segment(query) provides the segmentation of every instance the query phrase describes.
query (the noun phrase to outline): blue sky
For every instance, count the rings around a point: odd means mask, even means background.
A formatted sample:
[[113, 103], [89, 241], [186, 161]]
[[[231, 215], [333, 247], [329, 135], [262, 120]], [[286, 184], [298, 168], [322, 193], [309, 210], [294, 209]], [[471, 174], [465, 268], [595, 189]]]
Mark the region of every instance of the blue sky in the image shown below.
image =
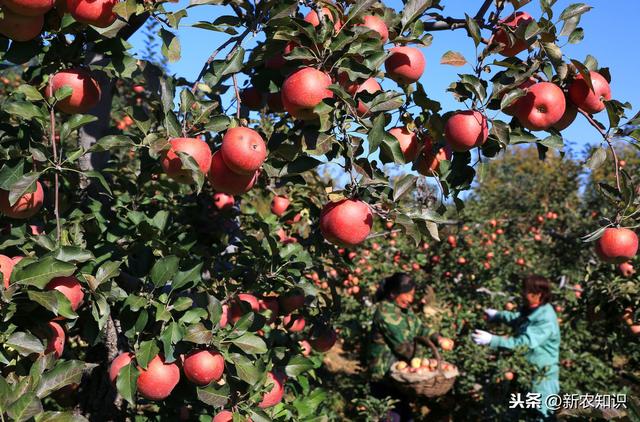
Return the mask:
[[[585, 29], [585, 37], [581, 44], [564, 46], [563, 53], [568, 57], [583, 60], [589, 53], [597, 58], [601, 67], [611, 67], [613, 97], [622, 101], [628, 101], [634, 105], [634, 109], [628, 116], [638, 111], [640, 100], [640, 91], [636, 74], [638, 64], [634, 51], [640, 40], [636, 20], [640, 13], [640, 1], [618, 0], [586, 0], [594, 8], [582, 18], [580, 26]], [[448, 50], [460, 51], [471, 62], [475, 53], [473, 43], [466, 35], [464, 30], [434, 32], [434, 41], [430, 47], [422, 49], [427, 61], [427, 67], [421, 80], [429, 96], [441, 102], [445, 111], [461, 107], [446, 90], [447, 86], [457, 78], [457, 73], [472, 73], [470, 66], [459, 68], [439, 64], [441, 56]], [[193, 80], [212, 51], [227, 39], [228, 35], [196, 28], [189, 26], [196, 21], [212, 21], [219, 16], [232, 13], [229, 8], [220, 6], [200, 6], [189, 9], [190, 16], [181, 22], [181, 28], [177, 31], [182, 47], [182, 57], [180, 61], [169, 65], [170, 72]], [[598, 143], [600, 136], [581, 116], [564, 134], [572, 150], [576, 152], [582, 151], [587, 143]], [[441, 0], [446, 9], [442, 14], [454, 17], [464, 17], [464, 13], [475, 14], [482, 0]], [[534, 0], [523, 9], [536, 17], [540, 16], [538, 1]], [[563, 9], [576, 1], [559, 0], [554, 8], [557, 17]], [[136, 49], [142, 48], [144, 36], [138, 34], [131, 39]], [[402, 4], [399, 0], [385, 1], [388, 6], [399, 10]], [[182, 7], [188, 3], [182, 0], [177, 4], [169, 6], [174, 10]], [[255, 43], [255, 39], [244, 43], [245, 48], [251, 48]], [[383, 87], [394, 88], [394, 82], [385, 81]], [[604, 112], [597, 116], [606, 122], [606, 116]]]

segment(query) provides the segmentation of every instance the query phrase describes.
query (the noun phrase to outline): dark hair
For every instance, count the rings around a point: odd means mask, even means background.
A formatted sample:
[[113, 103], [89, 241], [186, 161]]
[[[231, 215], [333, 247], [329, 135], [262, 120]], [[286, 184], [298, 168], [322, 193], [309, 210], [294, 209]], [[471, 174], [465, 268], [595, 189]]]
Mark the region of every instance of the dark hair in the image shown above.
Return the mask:
[[405, 273], [396, 273], [384, 279], [380, 284], [375, 297], [376, 301], [391, 300], [393, 296], [400, 294], [409, 292], [415, 288], [415, 283], [410, 276]]
[[544, 304], [549, 303], [552, 295], [551, 290], [551, 282], [546, 278], [542, 276], [536, 275], [530, 275], [523, 280], [523, 290], [525, 294], [528, 293], [541, 294], [541, 303]]

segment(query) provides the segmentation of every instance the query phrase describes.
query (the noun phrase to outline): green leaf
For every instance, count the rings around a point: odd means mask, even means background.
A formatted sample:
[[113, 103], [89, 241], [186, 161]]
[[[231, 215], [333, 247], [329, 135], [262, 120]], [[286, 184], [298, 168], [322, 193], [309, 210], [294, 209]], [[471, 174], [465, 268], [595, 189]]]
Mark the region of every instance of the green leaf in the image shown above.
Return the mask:
[[372, 5], [376, 3], [376, 0], [358, 0], [349, 8], [348, 19], [346, 19], [350, 21], [362, 15], [371, 8]]
[[368, 134], [369, 154], [371, 154], [378, 149], [385, 138], [385, 130], [386, 120], [384, 114], [380, 114], [374, 118], [372, 127]]
[[576, 28], [570, 35], [568, 39], [568, 42], [572, 44], [576, 44], [580, 42], [584, 39], [584, 30], [581, 28]]
[[286, 166], [286, 174], [300, 174], [316, 168], [323, 162], [315, 158], [308, 156], [304, 155], [300, 155], [293, 161]]
[[465, 19], [467, 32], [469, 36], [473, 39], [476, 47], [481, 43], [481, 34], [480, 29], [476, 21], [465, 13]]
[[199, 263], [194, 266], [190, 270], [180, 271], [174, 276], [171, 286], [172, 291], [177, 290], [193, 282], [200, 280], [201, 278], [203, 263]]
[[570, 4], [571, 5], [564, 9], [560, 16], [560, 20], [567, 20], [573, 17], [581, 15], [591, 10], [593, 8], [583, 3]]
[[11, 187], [9, 195], [9, 202], [12, 207], [22, 196], [28, 193], [35, 192], [36, 188], [36, 183], [41, 174], [40, 172], [31, 172], [24, 175], [17, 180]]
[[43, 412], [42, 403], [34, 393], [29, 391], [21, 395], [14, 403], [10, 405], [6, 411], [11, 420], [17, 422], [26, 421], [35, 416]]
[[29, 299], [39, 304], [54, 313], [54, 314], [62, 316], [68, 319], [75, 319], [79, 316], [72, 310], [71, 304], [67, 297], [62, 293], [57, 290], [43, 291], [28, 290], [28, 295]]
[[6, 345], [12, 347], [21, 354], [19, 355], [26, 356], [33, 353], [43, 353], [45, 348], [41, 341], [36, 337], [30, 333], [22, 332], [14, 332], [5, 342]]
[[156, 287], [162, 287], [177, 273], [180, 259], [176, 256], [168, 256], [160, 259], [155, 262], [151, 270], [150, 275], [151, 280]]
[[401, 32], [422, 15], [424, 11], [431, 7], [433, 3], [433, 0], [408, 0], [405, 5], [402, 11], [401, 24], [402, 28]]
[[385, 132], [385, 136], [381, 145], [380, 159], [382, 163], [392, 163], [405, 164], [405, 158], [401, 148], [400, 143], [396, 138], [389, 134]]
[[112, 278], [117, 277], [120, 273], [119, 267], [121, 266], [122, 262], [120, 261], [108, 261], [103, 263], [97, 271], [95, 277], [95, 281], [98, 286], [104, 282]]
[[137, 367], [133, 363], [129, 363], [120, 369], [116, 382], [116, 387], [120, 395], [129, 403], [133, 405], [136, 405], [135, 395], [137, 388], [137, 380], [140, 374]]
[[42, 109], [31, 103], [26, 101], [18, 100], [17, 101], [5, 102], [3, 105], [3, 111], [10, 114], [21, 117], [26, 120], [33, 120], [37, 118], [42, 120], [46, 120], [47, 116], [43, 113]]
[[89, 251], [77, 246], [62, 246], [53, 252], [53, 257], [60, 261], [67, 262], [81, 263], [86, 262], [90, 260], [95, 259], [94, 255]]
[[176, 62], [180, 60], [181, 54], [181, 49], [180, 42], [177, 36], [171, 32], [161, 27], [160, 34], [162, 41], [161, 53], [171, 62]]
[[313, 362], [303, 356], [297, 355], [290, 359], [285, 368], [285, 373], [290, 377], [296, 377], [301, 374], [308, 371], [314, 367]]
[[564, 146], [563, 140], [562, 137], [554, 134], [552, 134], [541, 141], [539, 142], [540, 144], [550, 148], [561, 150]]
[[44, 373], [35, 391], [39, 398], [43, 398], [67, 385], [80, 383], [82, 376], [85, 370], [97, 366], [96, 364], [90, 364], [77, 360], [71, 360], [67, 361], [59, 361], [57, 365], [51, 370]]
[[148, 340], [140, 343], [140, 344], [135, 354], [137, 362], [141, 368], [146, 369], [150, 361], [157, 356], [160, 350], [157, 345], [155, 340]]
[[237, 373], [240, 379], [246, 382], [251, 385], [256, 384], [260, 379], [262, 375], [258, 369], [253, 363], [253, 362], [246, 357], [242, 355], [236, 354], [232, 354], [232, 360], [236, 368]]
[[260, 337], [248, 332], [235, 339], [231, 340], [232, 343], [237, 346], [242, 350], [247, 353], [255, 354], [259, 354], [266, 353], [267, 349], [266, 343]]
[[594, 150], [594, 151], [587, 161], [586, 166], [593, 170], [597, 169], [603, 165], [607, 158], [607, 154], [606, 149], [601, 147]]
[[88, 419], [81, 415], [73, 413], [69, 411], [64, 412], [58, 411], [47, 411], [42, 414], [36, 417], [36, 422], [88, 422]]
[[108, 151], [112, 149], [121, 148], [130, 148], [135, 145], [133, 141], [128, 136], [122, 135], [109, 135], [99, 139], [95, 144], [91, 146], [90, 151]]
[[91, 170], [93, 171], [86, 171], [85, 170], [84, 175], [90, 178], [94, 178], [98, 180], [100, 184], [105, 190], [107, 193], [112, 194], [111, 188], [104, 177], [100, 172]]
[[25, 95], [26, 99], [29, 101], [42, 101], [45, 99], [40, 92], [34, 87], [30, 85], [26, 84], [22, 84], [17, 88], [15, 92]]
[[418, 179], [416, 176], [410, 174], [406, 174], [395, 181], [394, 186], [393, 197], [393, 201], [396, 202], [403, 196], [413, 188], [415, 187]]
[[212, 332], [201, 323], [197, 323], [187, 327], [185, 336], [184, 337], [184, 341], [186, 341], [197, 344], [208, 344], [212, 340], [213, 336]]
[[60, 132], [60, 140], [66, 140], [73, 131], [87, 124], [98, 120], [98, 117], [91, 115], [76, 114], [72, 116], [67, 121], [63, 123], [62, 128]]
[[56, 277], [69, 276], [75, 272], [76, 268], [74, 264], [56, 260], [53, 256], [49, 256], [22, 267], [16, 267], [16, 269], [12, 274], [12, 281], [20, 285], [30, 285], [43, 289], [50, 280]]
[[517, 99], [522, 97], [526, 95], [526, 91], [519, 88], [517, 88], [510, 91], [502, 97], [500, 105], [500, 109], [503, 110], [508, 107], [514, 104], [517, 100]]
[[221, 386], [211, 384], [205, 387], [197, 387], [197, 396], [199, 400], [208, 405], [216, 407], [220, 407], [225, 406], [229, 399], [230, 395], [230, 389], [228, 383]]
[[8, 191], [10, 190], [12, 185], [22, 177], [24, 173], [24, 161], [18, 161], [14, 167], [12, 167], [8, 164], [4, 164], [0, 170], [0, 189]]

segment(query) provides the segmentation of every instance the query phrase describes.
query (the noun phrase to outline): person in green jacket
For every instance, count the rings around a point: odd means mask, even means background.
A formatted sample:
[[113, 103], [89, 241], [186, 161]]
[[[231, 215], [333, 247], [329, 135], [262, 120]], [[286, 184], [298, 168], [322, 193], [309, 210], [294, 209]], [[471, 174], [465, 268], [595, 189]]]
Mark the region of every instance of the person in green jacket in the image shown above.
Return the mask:
[[484, 311], [491, 322], [503, 322], [514, 328], [515, 335], [510, 337], [506, 336], [498, 336], [482, 330], [475, 330], [472, 336], [474, 342], [480, 345], [487, 345], [493, 348], [513, 349], [519, 346], [526, 346], [530, 349], [527, 354], [528, 361], [545, 373], [543, 378], [532, 385], [531, 392], [540, 394], [540, 410], [545, 420], [553, 420], [553, 411], [548, 408], [546, 401], [547, 397], [558, 394], [560, 390], [559, 379], [559, 353], [561, 338], [557, 316], [553, 307], [549, 302], [551, 298], [551, 283], [546, 278], [534, 275], [526, 278], [523, 283], [523, 298], [526, 304], [519, 312], [498, 311], [490, 308]]
[[370, 378], [372, 395], [378, 398], [391, 397], [399, 401], [387, 420], [392, 421], [413, 421], [409, 405], [406, 400], [406, 396], [396, 391], [386, 378], [393, 363], [399, 360], [409, 362], [416, 354], [416, 337], [430, 337], [432, 341], [449, 350], [453, 347], [453, 342], [435, 333], [423, 324], [411, 308], [415, 293], [415, 282], [405, 273], [396, 273], [383, 281], [376, 295], [376, 309], [373, 317], [372, 326], [368, 342], [366, 346], [366, 359]]

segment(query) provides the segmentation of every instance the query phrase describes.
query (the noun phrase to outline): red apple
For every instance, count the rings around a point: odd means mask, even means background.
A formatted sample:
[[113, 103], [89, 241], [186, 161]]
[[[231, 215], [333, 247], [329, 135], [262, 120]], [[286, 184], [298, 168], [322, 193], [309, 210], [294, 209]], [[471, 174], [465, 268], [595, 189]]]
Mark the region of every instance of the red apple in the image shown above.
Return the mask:
[[45, 287], [46, 290], [56, 290], [62, 293], [68, 299], [71, 304], [71, 308], [76, 311], [83, 301], [84, 297], [84, 293], [81, 285], [76, 277], [70, 276], [66, 277], [57, 277], [52, 279]]
[[5, 6], [5, 10], [9, 9], [11, 11], [22, 16], [27, 16], [31, 17], [44, 15], [53, 8], [55, 1], [53, 0], [3, 0], [1, 5]]
[[260, 311], [260, 307], [258, 299], [253, 295], [245, 293], [241, 293], [230, 303], [229, 310], [229, 319], [235, 324], [249, 309], [254, 312], [258, 313]]
[[[233, 412], [226, 410], [222, 410], [213, 417], [212, 422], [232, 422], [233, 420]], [[245, 422], [252, 422], [251, 418], [247, 418]]]
[[270, 371], [267, 375], [267, 380], [266, 385], [267, 387], [271, 386], [271, 389], [263, 395], [262, 401], [259, 403], [258, 407], [262, 408], [266, 408], [274, 406], [279, 403], [282, 399], [284, 394], [284, 381], [281, 376], [276, 375]]
[[634, 231], [626, 228], [616, 228], [608, 227], [604, 232], [602, 236], [597, 240], [596, 247], [596, 253], [603, 261], [613, 263], [621, 263], [627, 261], [636, 255], [638, 248], [638, 238]]
[[117, 17], [113, 10], [114, 6], [119, 2], [116, 0], [66, 0], [67, 9], [76, 21], [101, 28], [105, 28], [114, 23]]
[[281, 113], [285, 111], [284, 105], [282, 101], [282, 96], [281, 92], [277, 92], [273, 93], [269, 93], [267, 97], [267, 105], [270, 113]]
[[[517, 111], [517, 107], [518, 103], [523, 97], [519, 97], [511, 104], [503, 109], [504, 113], [511, 116], [515, 115]], [[537, 83], [536, 79], [530, 77], [517, 87], [526, 91], [530, 87]]]
[[101, 90], [97, 82], [87, 70], [77, 68], [61, 71], [53, 75], [49, 82], [45, 93], [48, 98], [52, 97], [56, 91], [63, 87], [70, 87], [72, 91], [71, 95], [56, 103], [54, 108], [68, 114], [86, 113], [90, 110], [99, 102], [101, 95]]
[[26, 219], [31, 217], [37, 213], [41, 208], [43, 204], [44, 196], [43, 188], [40, 182], [36, 182], [36, 190], [33, 192], [26, 193], [17, 200], [14, 205], [10, 205], [8, 191], [0, 190], [0, 212], [8, 217], [16, 219]]
[[278, 299], [280, 310], [283, 315], [289, 314], [303, 307], [305, 303], [305, 296], [301, 291], [295, 290], [280, 296]]
[[417, 162], [416, 163], [416, 170], [421, 174], [425, 176], [434, 176], [438, 173], [440, 162], [444, 160], [450, 160], [452, 156], [451, 146], [447, 145], [434, 152], [434, 141], [429, 137], [424, 139], [423, 147], [421, 151]]
[[365, 240], [369, 234], [373, 223], [373, 215], [369, 205], [359, 200], [351, 199], [344, 199], [337, 202], [331, 202], [325, 205], [321, 213], [320, 220], [320, 230], [326, 240], [339, 246], [352, 247], [359, 244]]
[[[325, 15], [332, 22], [334, 22], [334, 28], [335, 32], [339, 32], [342, 26], [341, 22], [338, 19], [337, 23], [330, 9], [326, 7], [322, 7], [323, 19]], [[304, 20], [309, 23], [315, 27], [317, 27], [320, 23], [319, 17], [316, 11], [312, 10], [305, 16]]]
[[[357, 86], [357, 89], [355, 90], [355, 94], [365, 92], [372, 94], [382, 91], [380, 84], [373, 78], [369, 78], [361, 84]], [[369, 112], [369, 107], [359, 99], [357, 107], [357, 114], [360, 116], [366, 116]]]
[[548, 82], [540, 82], [529, 87], [525, 96], [518, 99], [516, 111], [516, 116], [525, 128], [535, 131], [548, 129], [560, 121], [565, 112], [566, 106], [565, 97], [563, 91], [555, 84]]
[[213, 195], [213, 199], [214, 205], [218, 210], [223, 211], [230, 209], [234, 206], [235, 200], [233, 196], [218, 192]]
[[0, 20], [0, 34], [14, 41], [20, 42], [24, 42], [32, 40], [36, 38], [41, 34], [44, 24], [44, 19], [43, 15], [33, 16], [25, 16], [17, 14], [6, 8], [3, 11], [4, 16]]
[[138, 366], [140, 374], [137, 380], [137, 390], [144, 398], [157, 401], [167, 398], [178, 383], [180, 379], [180, 371], [178, 367], [175, 363], [165, 363], [164, 356], [157, 355], [149, 362], [146, 370]]
[[[309, 339], [309, 342], [312, 348], [316, 351], [322, 353], [326, 352], [331, 349], [337, 340], [337, 336], [335, 330], [329, 327], [318, 327], [313, 330], [312, 334], [312, 338]], [[358, 287], [358, 291], [354, 291], [357, 295], [359, 288]]]
[[197, 385], [204, 386], [221, 378], [224, 371], [224, 359], [220, 353], [210, 350], [198, 350], [190, 353], [185, 359], [182, 366], [184, 373], [188, 380]]
[[293, 333], [302, 331], [306, 327], [306, 322], [303, 316], [292, 314], [288, 314], [283, 319], [283, 325], [289, 332]]
[[65, 342], [65, 332], [63, 328], [57, 322], [51, 321], [47, 323], [50, 331], [48, 337], [48, 344], [45, 350], [45, 354], [53, 352], [56, 358], [60, 358], [64, 350]]
[[226, 165], [219, 151], [216, 151], [211, 158], [211, 165], [208, 175], [209, 181], [213, 188], [216, 190], [229, 195], [239, 195], [246, 192], [252, 188], [256, 181], [258, 176], [258, 171], [251, 175], [241, 175], [234, 172]]
[[274, 296], [263, 296], [259, 301], [260, 311], [267, 319], [266, 323], [270, 324], [276, 320], [279, 314], [279, 306], [278, 297]]
[[250, 87], [243, 89], [240, 93], [241, 104], [245, 106], [251, 110], [260, 110], [262, 107], [263, 99], [263, 95], [261, 91], [254, 87]]
[[387, 25], [383, 19], [377, 16], [373, 15], [364, 16], [362, 25], [378, 33], [383, 44], [387, 42], [389, 34]]
[[604, 101], [611, 100], [611, 89], [608, 81], [599, 73], [591, 71], [590, 74], [593, 90], [590, 89], [582, 74], [578, 74], [569, 86], [569, 96], [572, 102], [579, 108], [590, 114], [595, 114], [605, 109]]
[[238, 174], [246, 176], [252, 176], [261, 166], [265, 160], [267, 155], [266, 145], [259, 133], [252, 129], [245, 127], [235, 127], [227, 130], [222, 140], [220, 152], [225, 163], [229, 169]]
[[223, 306], [222, 304], [222, 310], [219, 322], [219, 326], [220, 328], [224, 328], [226, 327], [228, 323], [229, 313], [229, 309], [228, 305], [224, 304]]
[[552, 126], [555, 130], [561, 131], [565, 129], [571, 125], [574, 121], [577, 115], [578, 111], [577, 107], [565, 98], [566, 104], [565, 112], [559, 121]]
[[[528, 46], [526, 41], [522, 39], [516, 39], [512, 44], [505, 29], [501, 27], [495, 31], [494, 39], [496, 43], [502, 44], [504, 46], [500, 51], [501, 54], [507, 57], [513, 57], [522, 51], [526, 50]], [[522, 27], [526, 28], [534, 20], [527, 12], [517, 12], [500, 21], [505, 26], [509, 28], [509, 32], [518, 31], [518, 35], [523, 34], [524, 30]]]
[[170, 145], [169, 149], [163, 152], [161, 164], [164, 171], [169, 177], [182, 184], [190, 184], [194, 183], [191, 170], [184, 167], [178, 152], [187, 154], [195, 160], [201, 172], [205, 174], [209, 171], [211, 164], [211, 151], [207, 143], [197, 138], [174, 138], [169, 141]]
[[488, 136], [487, 117], [478, 111], [472, 110], [456, 111], [447, 121], [445, 125], [444, 135], [448, 143], [453, 151], [460, 152], [468, 151], [474, 148], [483, 145]]
[[118, 376], [121, 369], [125, 366], [129, 364], [133, 359], [135, 357], [133, 353], [125, 352], [117, 356], [112, 362], [109, 369], [109, 376], [111, 383], [115, 385]]
[[388, 77], [400, 84], [410, 84], [415, 82], [420, 79], [424, 71], [426, 63], [424, 56], [419, 49], [405, 46], [391, 48], [389, 57], [385, 60], [385, 68]]
[[390, 128], [389, 133], [397, 139], [399, 143], [405, 159], [407, 163], [413, 162], [417, 158], [420, 148], [418, 138], [415, 132], [409, 130], [405, 127], [395, 127], [391, 129]]
[[290, 204], [289, 200], [286, 196], [282, 196], [278, 195], [272, 199], [271, 208], [272, 213], [278, 216], [282, 216], [288, 208]]
[[622, 276], [626, 277], [627, 278], [632, 277], [635, 272], [633, 265], [627, 262], [623, 262], [618, 265], [618, 269]]
[[282, 101], [285, 108], [293, 117], [303, 120], [313, 120], [317, 118], [313, 110], [314, 107], [321, 103], [324, 98], [333, 98], [333, 92], [326, 88], [332, 83], [329, 75], [319, 70], [309, 67], [305, 67], [294, 72], [286, 79], [282, 87]]
[[4, 255], [0, 255], [0, 273], [2, 273], [4, 286], [7, 288], [9, 287], [10, 278], [14, 267], [17, 263], [13, 259], [8, 257]]

